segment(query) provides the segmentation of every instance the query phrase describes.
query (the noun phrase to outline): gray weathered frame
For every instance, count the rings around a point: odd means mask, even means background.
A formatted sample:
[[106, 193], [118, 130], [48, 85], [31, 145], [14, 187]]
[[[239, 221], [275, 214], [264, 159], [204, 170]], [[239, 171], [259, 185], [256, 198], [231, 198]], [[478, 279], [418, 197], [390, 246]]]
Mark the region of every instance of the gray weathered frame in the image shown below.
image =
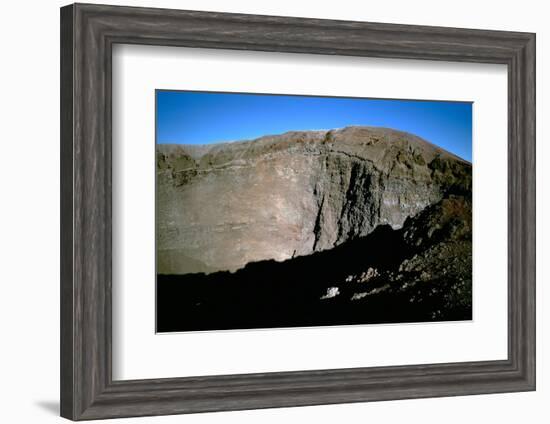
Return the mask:
[[[262, 408], [535, 390], [535, 35], [531, 33], [508, 32], [280, 17], [76, 4], [61, 8], [61, 416], [75, 420]], [[506, 64], [509, 78], [508, 162], [508, 280], [509, 290], [508, 359], [491, 361], [216, 376], [123, 381], [113, 381], [111, 377], [111, 174], [111, 51], [115, 43], [250, 50]]]

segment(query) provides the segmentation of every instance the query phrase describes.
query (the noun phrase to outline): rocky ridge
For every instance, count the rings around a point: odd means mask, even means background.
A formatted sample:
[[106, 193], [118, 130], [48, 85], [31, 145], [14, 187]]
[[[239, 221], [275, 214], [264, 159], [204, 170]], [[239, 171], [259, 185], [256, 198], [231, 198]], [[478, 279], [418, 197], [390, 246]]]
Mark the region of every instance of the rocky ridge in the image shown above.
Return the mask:
[[451, 193], [458, 195], [471, 192], [471, 164], [414, 135], [390, 129], [369, 127], [347, 127], [333, 130], [293, 132], [246, 141], [202, 146], [172, 145], [157, 145], [157, 270], [159, 274], [180, 274], [241, 269], [248, 263], [269, 259], [282, 261], [334, 248], [349, 241], [369, 235], [378, 227], [386, 225], [395, 230], [402, 228], [406, 220], [447, 197]]

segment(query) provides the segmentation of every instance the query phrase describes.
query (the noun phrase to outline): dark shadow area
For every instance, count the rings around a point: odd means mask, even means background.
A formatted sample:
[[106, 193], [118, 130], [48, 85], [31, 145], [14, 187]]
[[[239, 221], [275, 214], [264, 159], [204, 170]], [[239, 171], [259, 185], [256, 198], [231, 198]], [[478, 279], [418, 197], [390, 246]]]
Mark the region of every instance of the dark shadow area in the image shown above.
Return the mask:
[[[380, 226], [368, 236], [354, 239], [332, 249], [280, 262], [270, 260], [251, 263], [234, 273], [220, 272], [209, 274], [157, 275], [157, 332], [336, 325], [459, 320], [471, 320], [471, 204], [469, 199], [454, 196], [436, 205], [430, 207], [413, 219], [408, 219], [402, 230], [393, 230], [388, 226]], [[470, 215], [470, 224], [465, 222]]]

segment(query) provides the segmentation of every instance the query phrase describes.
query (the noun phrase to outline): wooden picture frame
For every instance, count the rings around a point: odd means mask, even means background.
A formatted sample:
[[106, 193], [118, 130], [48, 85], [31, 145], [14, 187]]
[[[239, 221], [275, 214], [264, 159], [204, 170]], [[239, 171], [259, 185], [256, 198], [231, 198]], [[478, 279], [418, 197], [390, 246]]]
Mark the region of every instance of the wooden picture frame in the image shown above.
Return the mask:
[[[76, 4], [61, 8], [61, 416], [76, 420], [310, 405], [535, 390], [535, 35], [530, 33], [493, 31], [204, 12]], [[112, 121], [111, 98], [111, 52], [115, 43], [212, 48], [409, 59], [506, 64], [508, 72], [508, 359], [489, 361], [214, 376], [112, 381], [111, 233], [112, 229], [111, 194], [111, 137]]]

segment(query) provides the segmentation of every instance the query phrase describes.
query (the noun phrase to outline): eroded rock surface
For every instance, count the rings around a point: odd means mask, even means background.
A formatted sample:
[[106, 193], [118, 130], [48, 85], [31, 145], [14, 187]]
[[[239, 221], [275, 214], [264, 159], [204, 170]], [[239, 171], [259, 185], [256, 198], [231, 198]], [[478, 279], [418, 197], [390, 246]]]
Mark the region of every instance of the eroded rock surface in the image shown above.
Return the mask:
[[370, 234], [377, 226], [386, 224], [395, 229], [401, 228], [407, 218], [442, 200], [449, 191], [458, 193], [471, 191], [471, 164], [416, 136], [391, 129], [366, 127], [348, 127], [329, 131], [291, 132], [276, 136], [267, 136], [254, 140], [205, 146], [157, 145], [157, 270], [159, 274], [180, 274], [240, 269], [248, 263], [269, 259], [281, 261], [333, 248], [347, 241]]
[[347, 241], [336, 247], [283, 261], [268, 260], [250, 263], [233, 273], [226, 271], [178, 275], [157, 275], [157, 330], [161, 332], [180, 331], [309, 326], [466, 320], [472, 320], [472, 228], [471, 195], [460, 194], [453, 188], [441, 201], [429, 206], [412, 218], [407, 218], [401, 229], [394, 230], [388, 225], [380, 225], [369, 235]]

